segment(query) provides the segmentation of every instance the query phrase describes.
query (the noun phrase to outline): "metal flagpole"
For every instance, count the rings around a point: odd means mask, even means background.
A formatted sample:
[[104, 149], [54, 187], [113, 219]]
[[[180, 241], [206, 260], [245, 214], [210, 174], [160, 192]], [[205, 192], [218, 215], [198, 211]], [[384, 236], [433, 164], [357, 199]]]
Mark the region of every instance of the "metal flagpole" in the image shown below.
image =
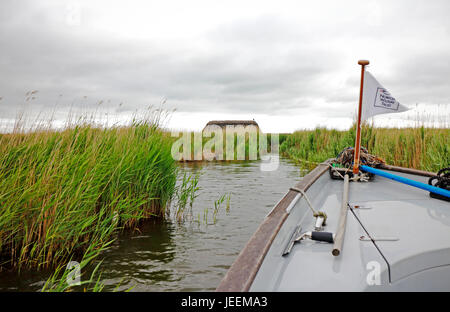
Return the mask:
[[359, 60], [358, 63], [361, 67], [361, 77], [360, 90], [359, 103], [358, 114], [357, 129], [356, 136], [354, 153], [354, 157], [353, 174], [358, 174], [359, 170], [360, 152], [361, 130], [361, 124], [362, 102], [363, 92], [364, 80], [364, 76], [365, 66], [369, 64], [369, 60]]

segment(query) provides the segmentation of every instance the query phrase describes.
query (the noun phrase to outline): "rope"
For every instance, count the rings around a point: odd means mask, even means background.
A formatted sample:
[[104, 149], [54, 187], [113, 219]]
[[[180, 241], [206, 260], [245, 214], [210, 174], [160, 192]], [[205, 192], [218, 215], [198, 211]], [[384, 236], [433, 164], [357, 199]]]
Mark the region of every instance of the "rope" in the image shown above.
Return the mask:
[[[367, 149], [361, 146], [360, 155], [360, 162], [362, 165], [366, 165], [371, 167], [375, 167], [381, 164], [383, 164], [386, 162], [381, 158], [377, 156], [369, 154]], [[340, 164], [346, 168], [352, 168], [354, 159], [354, 147], [347, 147], [339, 153], [336, 159], [336, 163]]]
[[[337, 164], [341, 166], [340, 169], [346, 170], [344, 174], [349, 173], [349, 176], [351, 176], [350, 181], [357, 181], [366, 182], [370, 180], [371, 176], [367, 173], [359, 171], [358, 174], [353, 174], [352, 170], [354, 158], [354, 147], [347, 147], [340, 152], [332, 163], [327, 165], [331, 166], [330, 167], [340, 178], [344, 179], [343, 175], [332, 165]], [[360, 155], [360, 164], [372, 167], [377, 167], [386, 162], [378, 156], [369, 154], [367, 149], [361, 146]]]
[[[369, 175], [360, 171], [359, 172], [357, 175], [353, 174], [352, 178], [349, 178], [350, 181], [355, 181], [368, 182], [370, 178]], [[344, 176], [334, 167], [329, 163], [326, 164], [343, 179], [344, 179]], [[347, 168], [345, 168], [345, 174], [352, 172], [351, 169]]]
[[[448, 168], [443, 168], [438, 171], [436, 175], [432, 177], [428, 180], [428, 184], [445, 190], [450, 191], [450, 167], [446, 167]], [[434, 198], [442, 199], [443, 200], [450, 201], [450, 198], [439, 194], [437, 194], [430, 192], [430, 196]]]
[[[450, 167], [446, 168], [444, 168], [440, 169], [436, 175], [436, 176], [430, 178], [428, 182], [430, 186], [431, 185], [445, 189], [450, 190]], [[433, 181], [436, 180], [434, 184]]]
[[306, 200], [308, 204], [308, 205], [312, 211], [314, 213], [312, 214], [317, 214], [317, 212], [312, 206], [311, 201], [310, 203], [309, 199], [304, 191], [300, 189], [293, 187], [289, 189], [300, 193], [301, 193]]
[[307, 203], [312, 212], [314, 217], [322, 217], [324, 218], [323, 225], [327, 224], [326, 223], [327, 217], [326, 213], [325, 213], [321, 211], [316, 211], [313, 207], [308, 197], [304, 191], [300, 189], [293, 187], [289, 189], [300, 193], [301, 193], [306, 200]]

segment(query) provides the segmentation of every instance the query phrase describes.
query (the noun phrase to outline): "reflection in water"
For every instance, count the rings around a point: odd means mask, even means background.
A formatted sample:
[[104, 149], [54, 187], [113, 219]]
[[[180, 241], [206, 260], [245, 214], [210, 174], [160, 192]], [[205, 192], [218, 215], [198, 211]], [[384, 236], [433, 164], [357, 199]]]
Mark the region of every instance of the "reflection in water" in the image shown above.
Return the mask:
[[[133, 291], [213, 291], [219, 283], [232, 263], [265, 216], [286, 192], [289, 188], [299, 181], [303, 172], [292, 163], [280, 158], [280, 165], [276, 171], [260, 171], [260, 161], [227, 162], [189, 163], [180, 165], [182, 170], [189, 173], [200, 172], [199, 184], [200, 188], [192, 210], [195, 221], [198, 214], [202, 215], [208, 208], [211, 216], [215, 201], [225, 194], [231, 194], [231, 209], [227, 212], [224, 205], [219, 210], [216, 223], [211, 225], [194, 222], [177, 223], [173, 218], [163, 221], [148, 222], [138, 233], [122, 233], [111, 249], [107, 251], [100, 269], [102, 273], [102, 282], [106, 285], [105, 290], [114, 290], [119, 283], [118, 290], [125, 290], [133, 287]], [[0, 290], [38, 290], [48, 274], [29, 272], [18, 278], [16, 273], [6, 276], [1, 272]]]
[[153, 220], [140, 227], [140, 233], [125, 233], [120, 235], [118, 239], [111, 248], [106, 252], [102, 268], [108, 268], [102, 276], [103, 283], [110, 285], [104, 290], [110, 290], [111, 286], [113, 289], [117, 283], [130, 286], [145, 283], [151, 285], [157, 285], [161, 281], [175, 281], [171, 270], [166, 269], [167, 264], [175, 259], [175, 245], [172, 236], [173, 228], [170, 223], [159, 220]]

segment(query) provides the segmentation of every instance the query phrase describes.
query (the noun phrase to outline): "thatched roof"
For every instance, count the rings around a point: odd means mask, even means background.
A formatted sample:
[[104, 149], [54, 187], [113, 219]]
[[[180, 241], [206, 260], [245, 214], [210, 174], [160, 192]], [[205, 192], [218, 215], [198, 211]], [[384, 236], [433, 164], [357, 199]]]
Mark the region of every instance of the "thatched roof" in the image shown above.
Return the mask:
[[241, 125], [245, 126], [250, 125], [254, 125], [259, 128], [259, 126], [256, 121], [252, 120], [217, 120], [213, 121], [209, 121], [206, 125], [205, 127], [206, 127], [210, 125], [217, 125], [221, 127], [224, 127], [228, 125]]

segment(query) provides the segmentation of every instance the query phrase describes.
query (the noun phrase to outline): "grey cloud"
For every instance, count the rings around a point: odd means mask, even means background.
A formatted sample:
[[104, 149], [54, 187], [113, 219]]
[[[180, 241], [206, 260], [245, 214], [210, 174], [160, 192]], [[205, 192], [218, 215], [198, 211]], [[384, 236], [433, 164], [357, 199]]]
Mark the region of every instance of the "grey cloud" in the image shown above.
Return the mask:
[[[76, 106], [96, 108], [100, 99], [116, 113], [130, 112], [167, 99], [166, 108], [186, 112], [225, 112], [283, 114], [319, 109], [324, 116], [345, 117], [354, 108], [359, 81], [357, 64], [347, 62], [349, 55], [353, 56], [352, 47], [346, 47], [339, 41], [353, 40], [374, 48], [381, 44], [386, 46], [380, 53], [392, 55], [392, 67], [389, 73], [380, 73], [382, 83], [404, 102], [449, 103], [448, 77], [450, 77], [449, 24], [446, 15], [448, 4], [444, 1], [428, 6], [414, 2], [407, 12], [399, 11], [401, 5], [383, 1], [379, 21], [373, 25], [364, 23], [364, 16], [346, 19], [337, 16], [327, 24], [307, 24], [275, 14], [267, 14], [255, 17], [230, 21], [208, 31], [198, 40], [206, 44], [204, 49], [182, 44], [170, 44], [147, 40], [129, 39], [84, 32], [64, 23], [64, 6], [55, 2], [46, 2], [42, 6], [30, 1], [20, 5], [7, 0], [0, 5], [0, 44], [2, 48], [0, 60], [0, 97], [0, 115], [13, 118], [16, 108], [23, 104], [26, 90], [39, 89], [39, 97], [28, 105], [39, 111], [57, 105], [64, 110]], [[325, 81], [349, 66], [354, 66], [355, 74], [341, 87], [330, 90]], [[441, 46], [425, 46], [434, 39], [442, 40]], [[420, 27], [429, 27], [429, 37], [423, 37], [427, 32]], [[95, 18], [92, 12], [88, 12], [87, 18]]]

